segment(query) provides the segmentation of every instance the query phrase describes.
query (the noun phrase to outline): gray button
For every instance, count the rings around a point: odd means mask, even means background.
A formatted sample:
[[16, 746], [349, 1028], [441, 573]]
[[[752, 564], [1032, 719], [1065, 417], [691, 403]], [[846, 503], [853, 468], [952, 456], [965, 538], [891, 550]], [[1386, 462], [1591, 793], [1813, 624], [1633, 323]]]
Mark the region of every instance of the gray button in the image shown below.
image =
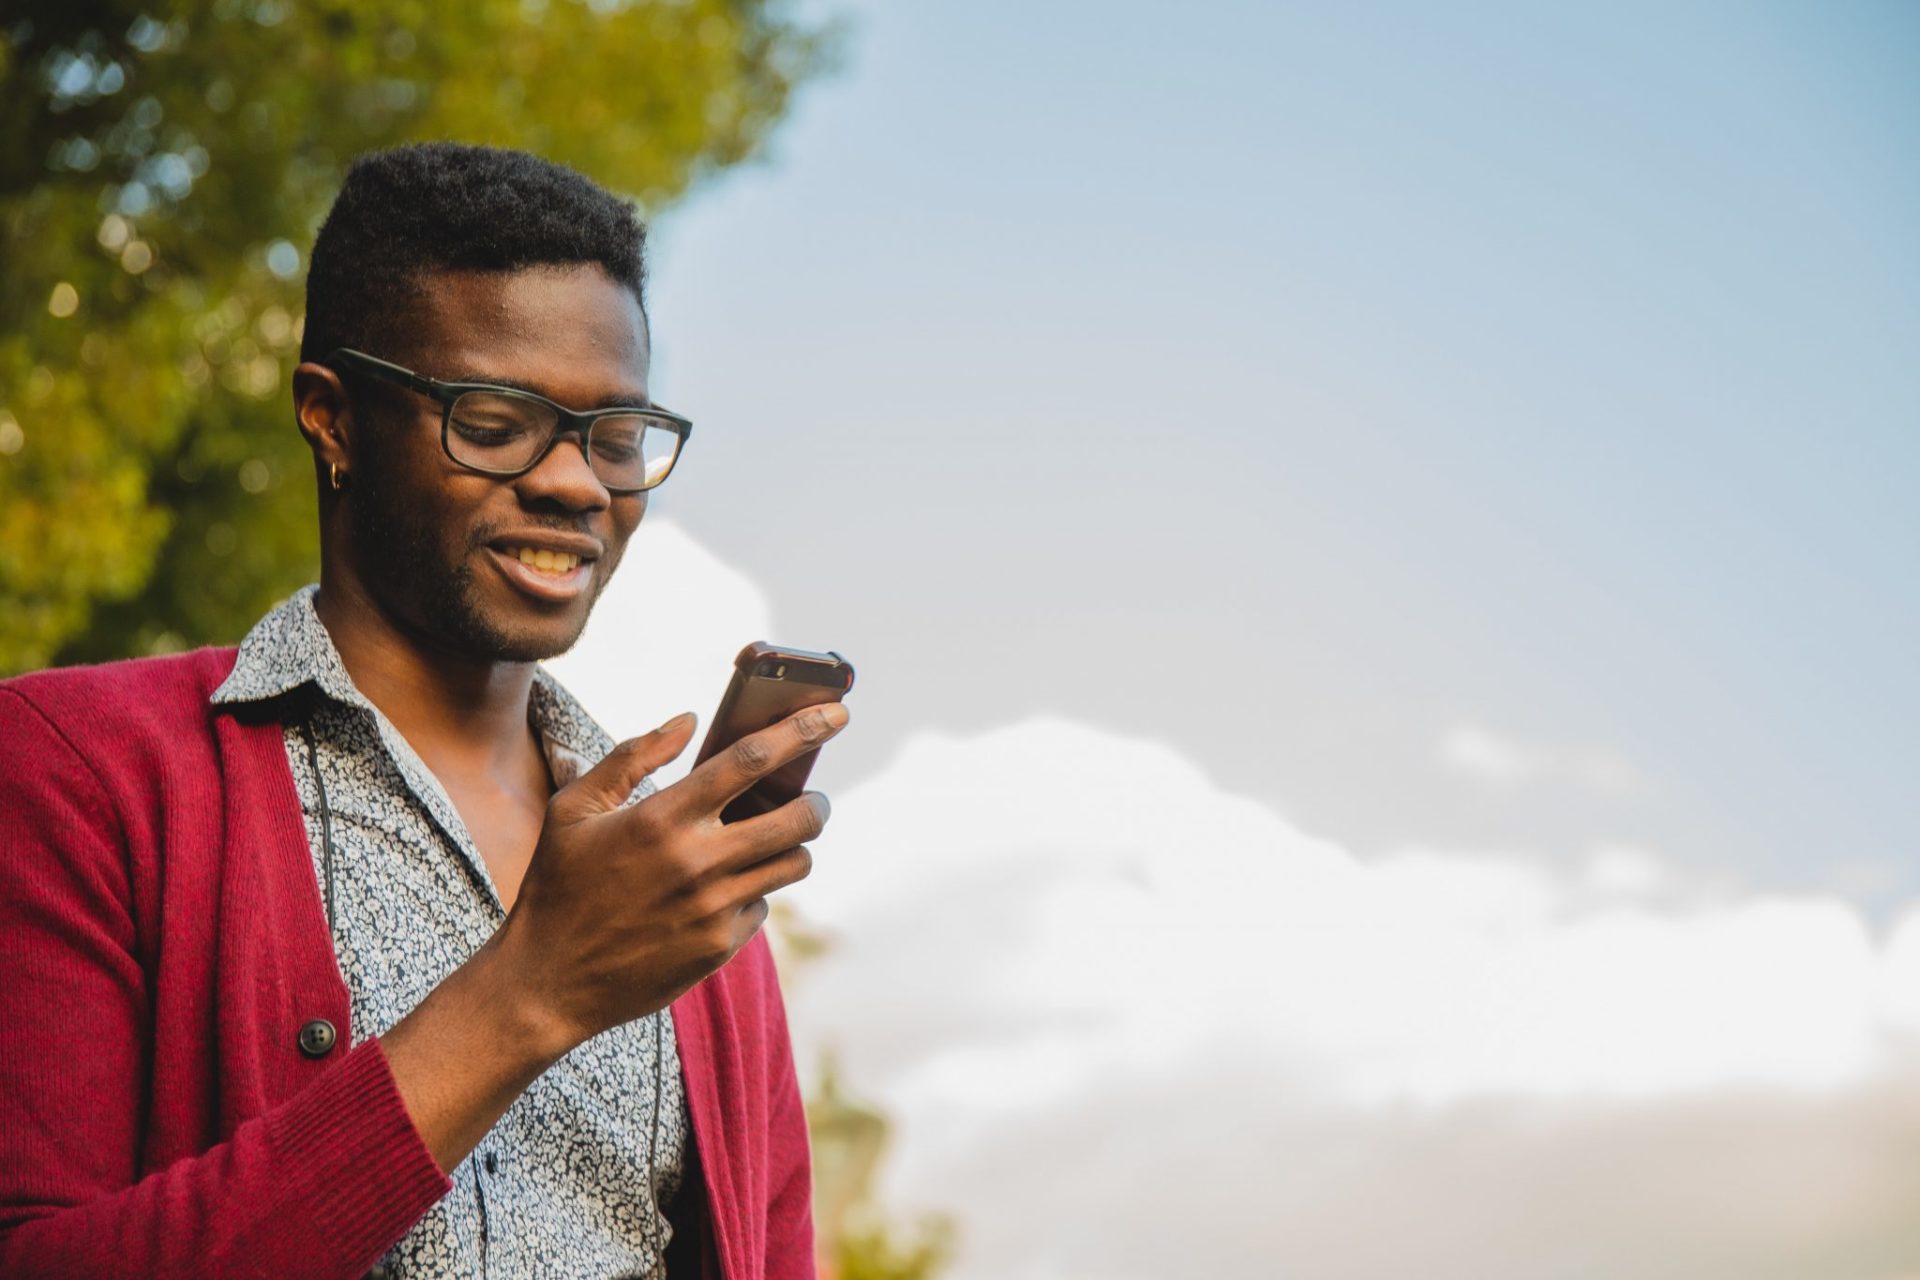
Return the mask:
[[389, 1268], [382, 1262], [372, 1267], [367, 1274], [365, 1280], [387, 1280], [390, 1274]]
[[332, 1023], [324, 1019], [315, 1019], [308, 1022], [299, 1030], [298, 1042], [301, 1052], [312, 1059], [326, 1056], [335, 1045], [337, 1038], [336, 1030]]

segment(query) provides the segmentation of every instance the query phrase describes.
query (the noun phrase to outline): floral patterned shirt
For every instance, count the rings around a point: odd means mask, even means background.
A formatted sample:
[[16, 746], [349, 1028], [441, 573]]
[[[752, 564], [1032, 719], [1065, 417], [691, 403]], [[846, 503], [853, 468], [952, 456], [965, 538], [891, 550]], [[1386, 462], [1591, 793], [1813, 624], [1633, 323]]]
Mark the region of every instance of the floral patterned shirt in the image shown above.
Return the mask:
[[[308, 586], [266, 614], [243, 640], [231, 676], [211, 695], [215, 703], [271, 702], [284, 707], [285, 740], [341, 968], [351, 995], [352, 1041], [382, 1034], [405, 1016], [497, 929], [505, 913], [481, 856], [446, 791], [385, 716], [356, 689], [311, 602], [316, 588]], [[664, 1277], [669, 1228], [664, 1211], [683, 1178], [690, 1128], [671, 1016], [665, 1010], [593, 1037], [536, 1079], [452, 1175], [453, 1188], [388, 1254], [377, 1271], [395, 1280], [425, 1277], [548, 1278]], [[556, 785], [564, 785], [607, 753], [613, 741], [551, 676], [536, 668], [528, 710]], [[330, 860], [323, 839], [321, 786], [332, 844]], [[643, 780], [629, 804], [653, 789]]]

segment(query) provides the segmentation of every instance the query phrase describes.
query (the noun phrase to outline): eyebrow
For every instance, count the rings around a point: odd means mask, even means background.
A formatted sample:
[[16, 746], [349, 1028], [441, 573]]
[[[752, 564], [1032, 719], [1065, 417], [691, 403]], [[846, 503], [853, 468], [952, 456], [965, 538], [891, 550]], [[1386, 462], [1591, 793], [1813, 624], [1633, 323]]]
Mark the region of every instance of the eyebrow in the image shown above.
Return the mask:
[[[516, 379], [478, 372], [463, 372], [440, 381], [452, 384], [474, 384], [518, 390], [560, 403], [540, 388]], [[617, 408], [652, 410], [658, 408], [647, 396], [629, 392], [620, 392], [604, 398], [596, 404], [585, 406], [586, 411]]]

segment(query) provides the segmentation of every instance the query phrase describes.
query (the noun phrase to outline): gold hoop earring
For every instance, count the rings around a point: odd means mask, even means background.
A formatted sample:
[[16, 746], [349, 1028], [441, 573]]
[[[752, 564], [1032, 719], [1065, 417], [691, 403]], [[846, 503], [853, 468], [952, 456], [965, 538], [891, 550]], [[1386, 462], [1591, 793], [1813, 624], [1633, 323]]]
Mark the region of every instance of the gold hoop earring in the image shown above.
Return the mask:
[[328, 475], [331, 488], [335, 491], [341, 491], [345, 486], [345, 479], [338, 463], [329, 464]]

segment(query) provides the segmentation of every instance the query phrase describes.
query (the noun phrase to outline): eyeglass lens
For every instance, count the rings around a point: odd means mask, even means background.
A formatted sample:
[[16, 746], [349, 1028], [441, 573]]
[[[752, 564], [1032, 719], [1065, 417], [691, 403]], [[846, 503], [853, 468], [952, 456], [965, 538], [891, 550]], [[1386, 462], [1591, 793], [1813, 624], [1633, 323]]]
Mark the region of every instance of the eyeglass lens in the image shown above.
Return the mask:
[[[538, 401], [492, 392], [465, 392], [451, 405], [447, 445], [456, 461], [481, 470], [508, 474], [527, 468], [542, 454], [559, 421], [552, 408]], [[646, 489], [660, 482], [671, 468], [681, 442], [681, 434], [644, 414], [616, 414], [594, 419], [589, 433], [588, 456], [592, 472], [609, 488]]]

